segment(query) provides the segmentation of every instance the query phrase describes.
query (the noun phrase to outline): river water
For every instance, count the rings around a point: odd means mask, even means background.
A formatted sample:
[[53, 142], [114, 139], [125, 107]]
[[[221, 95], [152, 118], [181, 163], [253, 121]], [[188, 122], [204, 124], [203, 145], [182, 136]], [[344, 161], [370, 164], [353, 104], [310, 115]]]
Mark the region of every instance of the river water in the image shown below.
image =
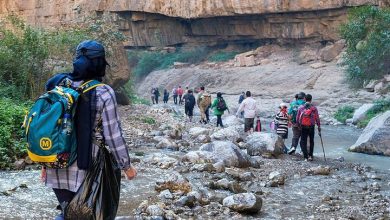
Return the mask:
[[[54, 193], [43, 185], [39, 180], [39, 171], [33, 170], [27, 170], [23, 171], [0, 171], [0, 219], [52, 219], [58, 212], [55, 208], [57, 203]], [[390, 167], [390, 159], [385, 157], [361, 154], [348, 152], [347, 150], [357, 139], [361, 132], [361, 130], [352, 127], [342, 126], [324, 126], [322, 131], [326, 155], [328, 159], [333, 159], [343, 157], [347, 162], [362, 163], [383, 171], [388, 171]], [[127, 216], [132, 215], [132, 211], [137, 207], [139, 203], [146, 199], [151, 198], [156, 195], [154, 188], [154, 183], [169, 171], [150, 167], [138, 167], [139, 175], [134, 181], [122, 181], [121, 196], [121, 200], [118, 215]], [[305, 191], [306, 188], [311, 188], [309, 185], [316, 182], [315, 180], [309, 181], [311, 178], [315, 179], [316, 177], [308, 177], [307, 183], [297, 195], [290, 194], [284, 195], [289, 190], [281, 190], [281, 193], [273, 192], [277, 195], [284, 197], [291, 197], [292, 202], [295, 198], [304, 197], [311, 190]], [[261, 217], [276, 219], [299, 214], [293, 213], [286, 208], [285, 213], [268, 211], [263, 213]], [[320, 139], [316, 135], [315, 142], [315, 156], [322, 161], [323, 155]], [[277, 207], [280, 201], [275, 196], [275, 202], [270, 201], [267, 211]], [[285, 185], [286, 189], [297, 187], [293, 185]], [[28, 188], [18, 187], [23, 184], [26, 184]], [[299, 212], [298, 207], [295, 207], [294, 212]], [[338, 183], [333, 181], [330, 185]], [[288, 140], [287, 146], [291, 145]], [[291, 130], [289, 134], [291, 141]], [[7, 195], [1, 192], [7, 192]]]

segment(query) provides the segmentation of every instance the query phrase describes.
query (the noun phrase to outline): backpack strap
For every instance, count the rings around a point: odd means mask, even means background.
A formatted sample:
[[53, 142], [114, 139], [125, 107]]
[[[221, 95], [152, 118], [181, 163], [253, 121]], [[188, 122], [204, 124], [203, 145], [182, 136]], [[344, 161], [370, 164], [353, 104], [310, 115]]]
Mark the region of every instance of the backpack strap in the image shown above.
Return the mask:
[[78, 92], [82, 93], [86, 93], [91, 90], [99, 86], [101, 86], [106, 85], [96, 80], [90, 80], [86, 82], [84, 82], [81, 86], [80, 85], [77, 89]]

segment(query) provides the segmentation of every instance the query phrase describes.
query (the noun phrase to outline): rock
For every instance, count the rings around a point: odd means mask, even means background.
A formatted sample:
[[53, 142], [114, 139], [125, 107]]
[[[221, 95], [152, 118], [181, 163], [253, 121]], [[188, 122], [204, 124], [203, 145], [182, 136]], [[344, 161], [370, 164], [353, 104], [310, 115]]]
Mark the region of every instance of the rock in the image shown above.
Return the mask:
[[152, 216], [162, 216], [164, 213], [162, 209], [157, 205], [151, 205], [147, 207], [146, 212], [148, 214]]
[[190, 152], [183, 156], [182, 159], [183, 162], [200, 163], [212, 163], [216, 162], [215, 158], [212, 152], [204, 151], [190, 151]]
[[194, 127], [190, 129], [189, 130], [189, 134], [192, 138], [196, 138], [201, 135], [209, 135], [210, 130], [206, 128], [200, 127]]
[[223, 123], [226, 127], [237, 126], [241, 126], [243, 123], [243, 121], [236, 117], [237, 116], [231, 115], [223, 119]]
[[369, 123], [360, 136], [354, 145], [349, 148], [349, 151], [370, 154], [379, 155], [390, 156], [390, 111], [386, 111], [386, 112], [373, 118]]
[[188, 67], [192, 64], [188, 63], [178, 62], [174, 62], [173, 65], [174, 68], [176, 69]]
[[173, 220], [180, 219], [174, 212], [175, 211], [170, 210], [166, 210], [164, 215], [165, 219], [169, 220]]
[[171, 140], [166, 138], [162, 139], [156, 146], [156, 148], [160, 149], [164, 149], [179, 150], [179, 148], [177, 144]]
[[255, 55], [254, 51], [251, 51], [236, 55], [234, 60], [235, 62], [235, 64], [234, 65], [238, 67], [247, 67], [256, 65], [255, 59]]
[[14, 169], [19, 170], [24, 170], [26, 166], [26, 163], [24, 159], [20, 159], [16, 161], [15, 161], [13, 165]]
[[176, 172], [172, 172], [172, 173], [162, 179], [157, 181], [155, 187], [156, 191], [160, 191], [159, 192], [167, 189], [171, 191], [169, 192], [177, 192], [179, 191], [187, 193], [190, 192], [192, 187], [191, 186], [187, 179], [183, 177], [183, 176]]
[[248, 156], [239, 149], [236, 145], [231, 142], [227, 141], [214, 141], [214, 142], [202, 145], [200, 148], [200, 151], [207, 151], [212, 153], [214, 161], [223, 161], [225, 166], [227, 167], [231, 167], [231, 166], [243, 168], [249, 166]]
[[234, 211], [245, 213], [256, 213], [260, 211], [262, 206], [262, 199], [259, 197], [251, 193], [241, 193], [243, 194], [238, 194], [227, 197], [223, 200], [223, 205], [229, 208]]
[[330, 62], [339, 55], [342, 51], [346, 44], [346, 41], [344, 40], [340, 40], [338, 41], [332, 45], [327, 46], [324, 48], [320, 50], [320, 54], [321, 60], [326, 62]]
[[389, 85], [386, 83], [382, 81], [378, 83], [374, 86], [374, 91], [377, 93], [381, 94], [382, 93], [386, 93]]
[[26, 164], [28, 165], [32, 165], [34, 163], [30, 158], [29, 156], [26, 156], [25, 159]]
[[331, 171], [330, 167], [326, 166], [327, 167], [321, 166], [316, 166], [318, 167], [313, 167], [308, 170], [308, 173], [314, 175], [329, 175]]
[[182, 206], [180, 207], [184, 206], [193, 207], [197, 201], [197, 200], [194, 195], [189, 195], [191, 196], [186, 195], [188, 196], [183, 196], [178, 199], [175, 203], [176, 206]]
[[326, 64], [322, 63], [314, 63], [310, 65], [311, 68], [316, 69], [322, 68], [326, 66]]
[[225, 166], [223, 161], [219, 161], [215, 163], [214, 162], [213, 167], [214, 171], [218, 173], [221, 173], [225, 171]]
[[153, 164], [165, 169], [172, 167], [177, 164], [178, 161], [174, 158], [173, 158], [161, 153], [153, 153], [155, 154], [148, 155], [144, 160], [145, 162]]
[[276, 156], [281, 154], [283, 153], [284, 145], [283, 139], [282, 139], [277, 135], [273, 133], [255, 132], [247, 137], [246, 139], [247, 147], [247, 153], [251, 156], [260, 156], [264, 153], [270, 153]]
[[369, 92], [374, 92], [375, 90], [375, 86], [378, 82], [378, 80], [372, 80], [368, 82], [367, 85], [364, 86], [364, 89]]
[[364, 104], [356, 110], [355, 111], [352, 120], [352, 124], [356, 125], [359, 122], [365, 119], [366, 117], [366, 115], [369, 109], [370, 109], [375, 105], [370, 103], [371, 104]]
[[172, 200], [174, 198], [171, 192], [167, 189], [168, 190], [165, 190], [161, 191], [159, 195], [158, 196], [159, 198], [165, 200], [163, 199], [168, 200]]
[[195, 139], [199, 142], [202, 143], [207, 143], [211, 142], [211, 137], [207, 135], [202, 135], [204, 134], [200, 135]]
[[305, 64], [309, 62], [314, 61], [318, 58], [317, 57], [316, 51], [312, 50], [304, 50], [302, 51], [301, 51], [299, 55], [297, 60], [299, 65], [304, 64]]
[[152, 131], [148, 134], [151, 136], [162, 136], [163, 134], [163, 132], [158, 130], [153, 130], [155, 131]]
[[284, 185], [285, 181], [285, 175], [284, 175], [278, 171], [274, 171], [270, 173], [268, 178], [269, 180], [268, 184], [266, 184], [272, 187], [276, 187], [280, 185]]
[[213, 141], [217, 140], [224, 141], [228, 140], [234, 142], [239, 138], [240, 138], [240, 134], [235, 130], [235, 127], [226, 127], [228, 128], [221, 129], [214, 133], [210, 136]]
[[254, 176], [251, 172], [246, 172], [242, 170], [233, 168], [227, 168], [225, 169], [225, 173], [226, 173], [232, 177], [241, 181], [247, 181], [251, 180]]
[[178, 140], [182, 139], [182, 133], [181, 129], [176, 129], [178, 128], [174, 129], [169, 132], [169, 136], [171, 139]]
[[202, 164], [196, 164], [190, 169], [193, 170], [200, 172], [213, 172], [215, 171], [214, 166], [210, 163], [206, 163]]
[[253, 156], [251, 157], [250, 158], [250, 166], [254, 168], [261, 168], [262, 165], [264, 165], [264, 162], [261, 156]]

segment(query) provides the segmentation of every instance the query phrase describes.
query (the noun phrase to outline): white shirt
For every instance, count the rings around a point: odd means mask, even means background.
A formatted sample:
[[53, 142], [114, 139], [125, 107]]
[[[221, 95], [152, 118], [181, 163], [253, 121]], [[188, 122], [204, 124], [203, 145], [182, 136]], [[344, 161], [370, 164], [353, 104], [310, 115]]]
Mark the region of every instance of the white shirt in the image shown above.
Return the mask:
[[238, 110], [236, 114], [239, 115], [243, 110], [244, 112], [244, 118], [255, 118], [257, 110], [256, 109], [256, 102], [252, 97], [248, 97], [244, 99], [244, 100], [240, 105]]

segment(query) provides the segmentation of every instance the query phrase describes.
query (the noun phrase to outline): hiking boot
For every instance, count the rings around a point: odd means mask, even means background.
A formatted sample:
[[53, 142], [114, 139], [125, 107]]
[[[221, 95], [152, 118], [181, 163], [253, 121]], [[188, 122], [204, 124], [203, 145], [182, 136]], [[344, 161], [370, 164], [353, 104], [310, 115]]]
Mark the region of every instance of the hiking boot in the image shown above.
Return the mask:
[[313, 161], [313, 157], [311, 156], [309, 156], [308, 160], [311, 161]]
[[309, 160], [306, 158], [303, 160], [306, 162]]
[[290, 150], [289, 149], [287, 153], [290, 155], [294, 153], [295, 153], [296, 149], [295, 147], [291, 147]]

